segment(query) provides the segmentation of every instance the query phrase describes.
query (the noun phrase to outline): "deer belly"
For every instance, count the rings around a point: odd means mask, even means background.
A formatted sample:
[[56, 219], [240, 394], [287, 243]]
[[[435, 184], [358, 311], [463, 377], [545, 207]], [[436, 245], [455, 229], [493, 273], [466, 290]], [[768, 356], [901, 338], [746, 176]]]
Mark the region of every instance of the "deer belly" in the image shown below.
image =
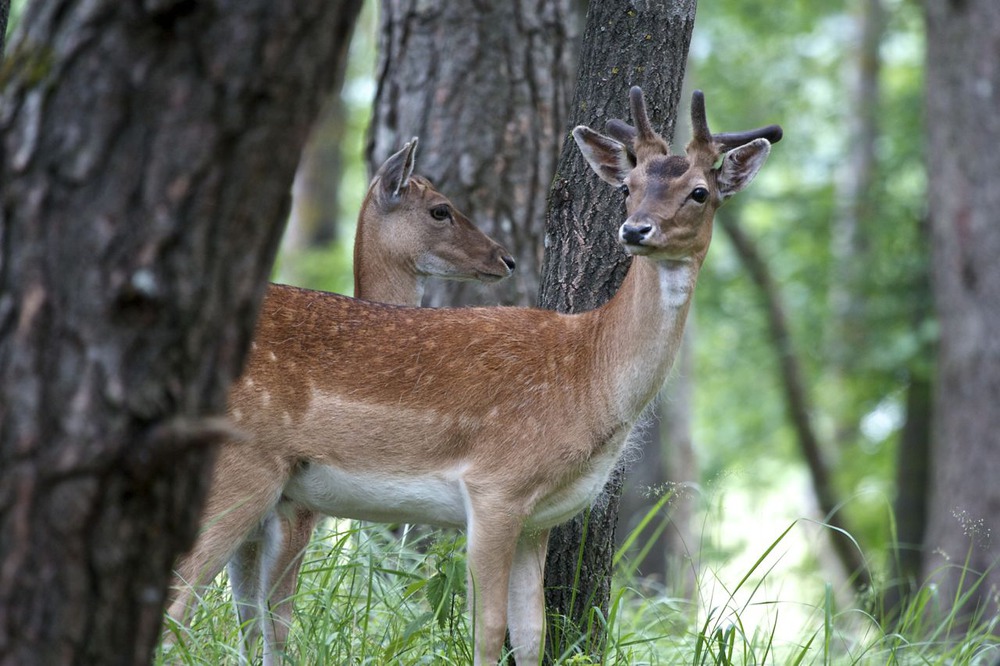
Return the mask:
[[465, 527], [467, 512], [467, 496], [459, 471], [428, 474], [401, 474], [347, 471], [330, 465], [308, 464], [296, 472], [284, 489], [284, 496], [313, 510], [332, 516], [381, 522], [423, 523], [444, 526]]
[[592, 459], [583, 474], [546, 496], [537, 504], [528, 521], [528, 526], [541, 529], [548, 528], [566, 522], [585, 508], [589, 507], [602, 491], [618, 458], [621, 448], [617, 442], [609, 447], [610, 450]]

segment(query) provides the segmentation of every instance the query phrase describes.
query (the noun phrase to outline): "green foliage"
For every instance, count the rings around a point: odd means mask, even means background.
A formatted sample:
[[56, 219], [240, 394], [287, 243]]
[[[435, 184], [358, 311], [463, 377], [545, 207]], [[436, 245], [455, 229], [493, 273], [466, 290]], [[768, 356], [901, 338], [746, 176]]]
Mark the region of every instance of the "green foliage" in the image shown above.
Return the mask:
[[353, 257], [354, 231], [369, 180], [364, 158], [365, 140], [370, 119], [374, 88], [376, 14], [374, 3], [366, 3], [361, 11], [351, 44], [344, 85], [340, 95], [346, 112], [343, 144], [341, 148], [342, 171], [339, 184], [338, 236], [335, 242], [328, 245], [297, 250], [282, 246], [273, 273], [273, 279], [303, 287], [349, 295], [353, 294]]
[[[758, 244], [779, 287], [814, 407], [812, 415], [832, 461], [838, 490], [848, 499], [847, 513], [863, 543], [882, 550], [888, 535], [885, 506], [891, 499], [895, 443], [904, 418], [903, 399], [910, 375], [928, 373], [936, 330], [925, 285], [928, 265], [927, 241], [922, 227], [925, 183], [921, 125], [923, 36], [919, 5], [901, 0], [887, 0], [879, 101], [878, 178], [870, 184], [873, 209], [863, 222], [867, 245], [862, 281], [852, 298], [862, 312], [863, 332], [841, 372], [830, 353], [834, 316], [828, 294], [841, 271], [832, 254], [832, 224], [838, 208], [836, 181], [848, 155], [847, 82], [855, 40], [851, 16], [858, 3], [842, 1], [825, 3], [717, 0], [700, 6], [692, 47], [688, 84], [705, 90], [711, 127], [718, 131], [779, 122], [786, 132], [752, 189], [719, 212], [735, 216]], [[695, 307], [696, 347], [696, 400], [694, 437], [700, 451], [703, 479], [714, 478], [738, 462], [756, 476], [759, 492], [787, 492], [788, 467], [802, 464], [786, 415], [774, 348], [759, 297], [724, 234], [718, 233], [700, 279]]]

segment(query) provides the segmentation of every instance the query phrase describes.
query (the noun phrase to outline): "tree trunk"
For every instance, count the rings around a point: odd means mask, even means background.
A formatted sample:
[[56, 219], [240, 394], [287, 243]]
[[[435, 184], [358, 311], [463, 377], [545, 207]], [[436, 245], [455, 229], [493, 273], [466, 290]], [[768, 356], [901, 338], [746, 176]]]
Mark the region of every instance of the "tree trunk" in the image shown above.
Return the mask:
[[346, 107], [338, 88], [328, 101], [303, 152], [302, 159], [296, 174], [293, 188], [294, 198], [284, 242], [286, 248], [294, 252], [325, 246], [336, 241], [338, 234], [338, 224], [340, 209], [340, 185], [343, 172], [343, 158], [341, 153], [346, 131]]
[[[628, 118], [628, 89], [635, 84], [643, 86], [652, 124], [665, 137], [672, 137], [697, 1], [685, 0], [672, 3], [591, 2], [587, 17], [573, 107], [572, 124], [585, 124], [600, 130], [609, 118]], [[549, 196], [546, 232], [546, 250], [539, 301], [540, 306], [564, 312], [586, 311], [601, 305], [616, 291], [627, 269], [627, 258], [615, 239], [615, 230], [625, 220], [623, 196], [608, 191], [608, 185], [597, 179], [572, 142], [565, 143]], [[606, 616], [609, 600], [614, 539], [623, 474], [619, 465], [594, 507], [552, 531], [546, 567], [546, 601], [550, 612], [547, 653], [552, 659], [584, 635], [583, 649], [599, 655], [605, 639], [599, 623], [590, 624], [590, 609], [596, 607]]]
[[346, 45], [360, 1], [276, 3], [260, 0], [226, 4], [155, 0], [141, 2], [48, 0], [28, 5], [10, 45], [0, 104], [0, 522], [0, 664], [146, 664], [159, 636], [165, 592], [174, 559], [193, 539], [215, 442], [231, 433], [221, 414], [229, 382], [239, 372], [288, 206], [290, 184], [303, 142]]
[[10, 8], [10, 0], [0, 0], [0, 59], [2, 59], [4, 53], [6, 40], [6, 34], [9, 20]]
[[1000, 140], [1000, 8], [996, 0], [925, 0], [928, 51], [926, 70], [929, 195], [932, 242], [932, 286], [941, 330], [934, 401], [928, 522], [923, 573], [937, 582], [945, 610], [950, 610], [957, 592], [970, 594], [959, 610], [971, 613], [977, 608], [991, 616], [998, 612], [996, 596], [1000, 583], [997, 540], [1000, 536], [1000, 345], [1000, 227], [997, 223], [1000, 195], [995, 179], [1000, 170], [1000, 153], [993, 148]]
[[[416, 170], [427, 178], [481, 229], [506, 246], [518, 262], [514, 277], [489, 288], [473, 283], [436, 281], [428, 286], [424, 303], [435, 306], [480, 303], [531, 304], [537, 295], [542, 247], [541, 240], [547, 190], [556, 167], [567, 114], [571, 28], [568, 0], [478, 3], [471, 0], [382, 0], [375, 108], [366, 158], [372, 171], [414, 135], [420, 138]], [[444, 44], [452, 57], [441, 57]]]
[[907, 390], [906, 407], [906, 420], [899, 439], [895, 473], [896, 491], [893, 508], [896, 519], [896, 532], [889, 565], [890, 573], [882, 605], [884, 620], [894, 621], [904, 616], [904, 609], [920, 582], [922, 554], [921, 547], [925, 532], [927, 508], [926, 491], [929, 477], [928, 460], [930, 445], [932, 394], [931, 380], [920, 374], [912, 374]]

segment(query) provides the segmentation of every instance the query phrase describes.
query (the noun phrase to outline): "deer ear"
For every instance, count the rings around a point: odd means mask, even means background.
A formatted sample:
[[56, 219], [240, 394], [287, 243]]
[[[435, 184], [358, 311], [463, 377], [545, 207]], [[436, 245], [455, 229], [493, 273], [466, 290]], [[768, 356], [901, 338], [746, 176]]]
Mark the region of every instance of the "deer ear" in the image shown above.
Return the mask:
[[572, 133], [574, 138], [584, 157], [598, 176], [607, 182], [615, 186], [621, 186], [625, 178], [635, 167], [634, 157], [630, 154], [626, 146], [618, 141], [600, 134], [585, 126], [577, 126]]
[[717, 183], [720, 197], [724, 200], [747, 187], [756, 175], [766, 160], [770, 152], [771, 144], [767, 139], [759, 138], [725, 153], [720, 166], [717, 170]]
[[394, 202], [399, 200], [408, 187], [415, 164], [415, 155], [418, 142], [418, 137], [413, 137], [402, 149], [388, 158], [379, 169], [376, 175], [379, 179], [382, 196], [384, 200]]

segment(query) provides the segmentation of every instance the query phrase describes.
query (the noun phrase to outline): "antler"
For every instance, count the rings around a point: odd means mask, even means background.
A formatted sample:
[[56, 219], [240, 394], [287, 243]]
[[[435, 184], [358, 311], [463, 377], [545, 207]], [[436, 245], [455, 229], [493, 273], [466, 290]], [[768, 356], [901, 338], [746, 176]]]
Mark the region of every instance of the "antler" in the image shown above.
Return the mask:
[[617, 119], [612, 119], [607, 121], [605, 128], [608, 135], [629, 147], [631, 147], [638, 134], [635, 128], [621, 120]]
[[637, 138], [638, 141], [655, 141], [658, 137], [657, 133], [653, 130], [649, 120], [642, 90], [639, 86], [634, 86], [629, 90], [630, 106], [633, 118], [636, 124]]
[[771, 144], [779, 142], [783, 135], [783, 131], [781, 127], [775, 124], [756, 129], [742, 132], [721, 133], [713, 135], [712, 140], [724, 148], [722, 149], [729, 150], [744, 145], [758, 138], [766, 138]]
[[[700, 90], [695, 90], [692, 95], [691, 110], [692, 132], [692, 143], [711, 147], [714, 152], [726, 152], [746, 144], [758, 138], [764, 138], [773, 144], [781, 140], [783, 132], [779, 125], [771, 125], [747, 131], [712, 134], [708, 126], [705, 108], [704, 93]], [[631, 148], [638, 142], [663, 141], [652, 127], [648, 115], [641, 88], [633, 85], [629, 95], [631, 111], [636, 124], [634, 127], [619, 119], [608, 120], [604, 128], [609, 136]]]
[[705, 109], [704, 93], [700, 90], [695, 90], [692, 95], [691, 109], [692, 131], [693, 137], [691, 141], [708, 145], [712, 143], [713, 138], [708, 126]]
[[723, 152], [742, 146], [758, 138], [765, 138], [771, 143], [775, 143], [781, 140], [783, 132], [780, 126], [772, 125], [747, 131], [712, 134], [708, 127], [705, 110], [704, 94], [699, 90], [694, 90], [692, 97], [691, 110], [693, 134], [693, 141], [714, 145]]
[[653, 128], [650, 122], [641, 87], [633, 86], [629, 91], [630, 108], [635, 123], [635, 127], [619, 119], [608, 120], [605, 126], [607, 134], [619, 142], [625, 145], [631, 156], [646, 149], [655, 153], [669, 154], [669, 145]]

